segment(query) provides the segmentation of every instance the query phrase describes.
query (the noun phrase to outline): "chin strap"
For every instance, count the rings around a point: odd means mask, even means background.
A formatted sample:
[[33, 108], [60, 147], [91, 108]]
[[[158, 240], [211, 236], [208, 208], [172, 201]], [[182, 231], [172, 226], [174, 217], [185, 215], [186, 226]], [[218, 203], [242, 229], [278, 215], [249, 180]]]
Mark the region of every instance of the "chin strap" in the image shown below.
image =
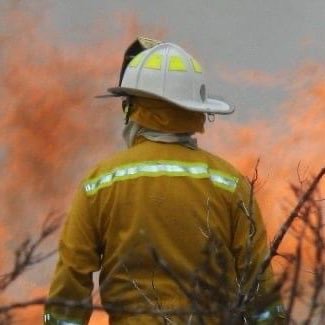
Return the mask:
[[207, 117], [209, 122], [215, 122], [215, 115], [217, 114], [213, 113], [207, 113]]
[[129, 122], [129, 120], [132, 110], [132, 106], [133, 106], [131, 97], [129, 96], [126, 97], [126, 98], [122, 100], [122, 108], [125, 115], [125, 124], [126, 126]]

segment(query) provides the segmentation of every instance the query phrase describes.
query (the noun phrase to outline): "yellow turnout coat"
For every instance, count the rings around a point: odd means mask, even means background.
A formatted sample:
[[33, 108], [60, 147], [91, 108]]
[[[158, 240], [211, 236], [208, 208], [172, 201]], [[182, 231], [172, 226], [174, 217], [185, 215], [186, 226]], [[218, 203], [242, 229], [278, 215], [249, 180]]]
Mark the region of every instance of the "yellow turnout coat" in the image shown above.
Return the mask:
[[[191, 149], [183, 145], [154, 142], [139, 137], [132, 147], [98, 164], [81, 183], [68, 214], [59, 245], [59, 259], [49, 293], [49, 299], [83, 303], [89, 303], [93, 287], [92, 272], [101, 271], [99, 280], [101, 300], [110, 315], [110, 323], [115, 324], [153, 324], [186, 324], [190, 320], [197, 325], [197, 311], [205, 311], [204, 318], [207, 324], [217, 324], [227, 310], [248, 290], [261, 262], [268, 252], [267, 237], [259, 209], [255, 200], [249, 212], [250, 188], [244, 177], [226, 161], [201, 149]], [[137, 103], [138, 108], [130, 118], [149, 128], [164, 129], [168, 132], [202, 131], [204, 119], [190, 112], [185, 120], [184, 113], [166, 106], [167, 104], [148, 100]], [[45, 317], [75, 321], [76, 324], [87, 324], [91, 313], [89, 309], [50, 305], [46, 307]], [[268, 269], [261, 280], [257, 296], [262, 297], [272, 286], [272, 270]], [[148, 111], [145, 104], [157, 109]]]

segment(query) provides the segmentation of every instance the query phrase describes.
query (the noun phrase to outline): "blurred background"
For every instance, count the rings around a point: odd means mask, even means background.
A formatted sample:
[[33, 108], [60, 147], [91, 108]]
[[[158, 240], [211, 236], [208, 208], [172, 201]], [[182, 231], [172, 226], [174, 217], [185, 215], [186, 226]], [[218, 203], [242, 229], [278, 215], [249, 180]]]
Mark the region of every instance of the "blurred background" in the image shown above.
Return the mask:
[[[325, 2], [320, 0], [306, 1], [300, 0], [248, 1], [228, 0], [181, 0], [175, 1], [123, 0], [117, 1], [87, 0], [0, 0], [0, 208], [0, 275], [11, 269], [15, 248], [26, 238], [37, 234], [46, 215], [50, 212], [65, 213], [75, 189], [84, 175], [99, 161], [124, 148], [121, 136], [123, 117], [118, 99], [95, 99], [94, 95], [103, 94], [109, 86], [116, 85], [125, 48], [139, 35], [177, 43], [198, 59], [205, 70], [208, 92], [225, 98], [236, 106], [236, 112], [232, 116], [218, 117], [214, 123], [207, 122], [206, 132], [198, 137], [202, 147], [228, 160], [248, 176], [252, 175], [256, 160], [260, 157], [258, 197], [271, 239], [294, 202], [288, 183], [314, 174], [324, 165], [325, 105]], [[46, 295], [56, 259], [52, 257], [42, 264], [30, 269], [6, 291], [6, 297], [1, 297], [0, 302], [8, 302]], [[22, 324], [40, 324], [40, 308], [30, 308], [17, 315]], [[106, 315], [94, 315], [93, 324], [105, 324]], [[57, 236], [46, 243], [44, 251], [57, 246]], [[290, 239], [283, 244], [283, 250], [290, 249]]]

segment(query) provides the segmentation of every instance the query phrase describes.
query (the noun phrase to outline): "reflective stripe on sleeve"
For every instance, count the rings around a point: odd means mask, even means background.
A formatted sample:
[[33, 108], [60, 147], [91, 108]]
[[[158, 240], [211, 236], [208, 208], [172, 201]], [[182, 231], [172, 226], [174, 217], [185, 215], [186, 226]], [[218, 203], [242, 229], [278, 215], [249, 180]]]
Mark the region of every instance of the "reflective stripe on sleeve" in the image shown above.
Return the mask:
[[222, 172], [221, 171], [211, 170], [210, 173], [210, 178], [215, 185], [226, 190], [228, 190], [232, 192], [236, 189], [238, 181], [238, 178], [235, 177]]
[[209, 169], [208, 165], [201, 163], [193, 163], [174, 161], [146, 161], [142, 162], [120, 166], [106, 173], [88, 181], [84, 185], [85, 192], [89, 195], [94, 195], [102, 188], [108, 187], [116, 182], [133, 179], [141, 177], [157, 177], [161, 176], [176, 177], [186, 177], [204, 179], [209, 179], [217, 187], [221, 188], [230, 192], [234, 192], [237, 186], [238, 178], [218, 170]]
[[257, 324], [261, 324], [267, 321], [273, 320], [273, 321], [277, 318], [284, 318], [286, 317], [284, 307], [281, 305], [273, 305], [259, 314], [254, 316], [253, 318], [256, 322]]
[[53, 325], [83, 325], [84, 323], [83, 321], [79, 320], [69, 320], [59, 319], [55, 317], [51, 314], [50, 313], [46, 313], [44, 316], [44, 324]]

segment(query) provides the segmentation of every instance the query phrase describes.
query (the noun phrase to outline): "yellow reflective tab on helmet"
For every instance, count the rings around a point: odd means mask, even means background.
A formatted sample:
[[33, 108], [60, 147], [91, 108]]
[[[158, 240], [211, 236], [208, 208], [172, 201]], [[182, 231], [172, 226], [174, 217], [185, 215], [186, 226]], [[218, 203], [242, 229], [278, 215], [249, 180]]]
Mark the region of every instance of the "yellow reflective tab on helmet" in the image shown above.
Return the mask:
[[171, 56], [169, 60], [169, 71], [187, 71], [187, 68], [185, 63], [181, 57], [179, 56]]
[[147, 59], [145, 64], [144, 67], [146, 68], [160, 70], [162, 65], [162, 55], [155, 53], [154, 53]]
[[139, 53], [139, 54], [135, 56], [129, 64], [129, 67], [136, 68], [139, 64], [143, 56], [143, 53]]
[[200, 73], [202, 73], [202, 68], [199, 62], [197, 61], [193, 58], [191, 58], [191, 61], [195, 72]]

